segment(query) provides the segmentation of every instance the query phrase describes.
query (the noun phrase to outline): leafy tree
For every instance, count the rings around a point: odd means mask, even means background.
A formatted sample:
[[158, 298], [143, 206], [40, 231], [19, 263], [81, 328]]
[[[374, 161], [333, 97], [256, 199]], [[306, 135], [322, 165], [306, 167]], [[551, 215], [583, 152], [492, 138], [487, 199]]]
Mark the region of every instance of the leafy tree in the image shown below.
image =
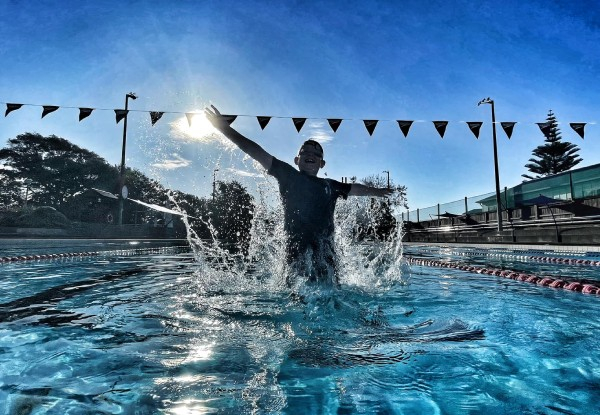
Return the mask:
[[[0, 199], [3, 207], [18, 207], [24, 204], [24, 184], [26, 180], [31, 181], [29, 207], [44, 206], [36, 215], [57, 210], [71, 220], [105, 222], [108, 212], [115, 218], [117, 211], [117, 200], [103, 197], [91, 189], [96, 188], [117, 193], [118, 187], [119, 170], [91, 151], [79, 147], [62, 138], [53, 135], [46, 137], [36, 133], [24, 133], [8, 141], [8, 145], [0, 150]], [[252, 197], [240, 183], [233, 182], [219, 182], [213, 199], [206, 199], [176, 191], [171, 193], [178, 205], [194, 218], [190, 218], [190, 224], [201, 238], [209, 238], [211, 234], [207, 224], [211, 221], [220, 240], [234, 244], [245, 252], [249, 244], [254, 208]], [[125, 181], [128, 187], [130, 198], [167, 207], [171, 206], [170, 191], [155, 180], [148, 178], [141, 171], [127, 168], [125, 172]], [[157, 213], [131, 202], [124, 204], [124, 223], [143, 222], [157, 217]], [[16, 223], [14, 219], [22, 217], [24, 222], [41, 223], [39, 218], [31, 216], [32, 208], [21, 213], [15, 208], [13, 212], [7, 211], [0, 215], [0, 221], [3, 225]], [[180, 221], [175, 221], [180, 235], [185, 232]], [[142, 210], [142, 216], [136, 215]]]
[[16, 181], [11, 177], [10, 172], [6, 171], [10, 169], [0, 164], [0, 204], [4, 209], [9, 208], [13, 208], [24, 202], [26, 195], [22, 195], [25, 185], [23, 181]]
[[[205, 198], [200, 198], [196, 196], [178, 191], [173, 191], [172, 193], [174, 198], [177, 202], [177, 206], [189, 215], [188, 220], [189, 225], [195, 232], [198, 237], [204, 239], [209, 239], [211, 236], [210, 230], [207, 224], [210, 220], [209, 209], [209, 201]], [[177, 234], [185, 235], [186, 231], [182, 221], [177, 220], [175, 224]]]
[[525, 173], [521, 176], [527, 179], [534, 179], [567, 171], [574, 167], [582, 161], [578, 154], [579, 148], [578, 146], [569, 142], [562, 141], [560, 130], [554, 113], [550, 109], [546, 121], [546, 127], [544, 130], [545, 140], [545, 144], [536, 147], [532, 152], [533, 156], [525, 166], [531, 173], [536, 174], [535, 178]]
[[211, 221], [217, 232], [217, 237], [221, 240], [230, 243], [236, 244], [243, 252], [247, 252], [249, 246], [251, 229], [254, 210], [254, 199], [240, 183], [236, 181], [227, 182], [217, 181], [216, 191], [213, 199], [208, 202]]
[[4, 190], [23, 187], [24, 180], [30, 179], [32, 183], [29, 189], [31, 204], [52, 206], [60, 210], [61, 205], [66, 201], [92, 187], [105, 188], [114, 184], [118, 176], [118, 171], [95, 153], [77, 146], [62, 138], [53, 135], [44, 137], [36, 133], [24, 133], [8, 141], [8, 146], [0, 150], [0, 163], [4, 165], [1, 183], [3, 187], [4, 202], [8, 205], [21, 204], [20, 195], [10, 191], [4, 193]]
[[[394, 185], [393, 180], [390, 180], [390, 188], [394, 189], [395, 193], [387, 199], [372, 198], [369, 206], [366, 210], [360, 217], [358, 228], [358, 235], [360, 239], [369, 235], [373, 235], [380, 239], [385, 239], [393, 235], [397, 225], [393, 212], [394, 207], [402, 207], [407, 208], [406, 199], [406, 186]], [[361, 180], [363, 184], [375, 187], [387, 187], [387, 180], [377, 175], [371, 175]], [[352, 183], [356, 179], [352, 177]]]

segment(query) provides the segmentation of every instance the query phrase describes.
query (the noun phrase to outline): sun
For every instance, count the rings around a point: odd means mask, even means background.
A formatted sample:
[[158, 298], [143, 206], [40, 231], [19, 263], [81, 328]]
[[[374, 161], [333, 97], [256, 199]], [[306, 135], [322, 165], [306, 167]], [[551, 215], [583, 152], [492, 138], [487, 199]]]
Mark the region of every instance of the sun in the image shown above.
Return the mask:
[[188, 113], [171, 124], [173, 132], [179, 137], [184, 138], [201, 141], [209, 141], [217, 131], [206, 117], [203, 111], [196, 110]]

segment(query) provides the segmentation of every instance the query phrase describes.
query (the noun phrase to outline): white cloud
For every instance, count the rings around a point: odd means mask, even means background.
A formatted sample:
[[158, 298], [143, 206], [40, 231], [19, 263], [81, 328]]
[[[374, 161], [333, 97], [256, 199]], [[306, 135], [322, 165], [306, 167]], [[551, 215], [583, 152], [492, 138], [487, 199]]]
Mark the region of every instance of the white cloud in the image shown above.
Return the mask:
[[325, 143], [329, 142], [333, 140], [333, 132], [328, 124], [322, 121], [310, 121], [307, 125], [307, 129], [306, 131], [309, 137], [321, 143]]
[[177, 154], [173, 154], [174, 159], [167, 159], [159, 163], [155, 163], [151, 166], [159, 169], [170, 170], [186, 167], [190, 165], [191, 161], [183, 158]]

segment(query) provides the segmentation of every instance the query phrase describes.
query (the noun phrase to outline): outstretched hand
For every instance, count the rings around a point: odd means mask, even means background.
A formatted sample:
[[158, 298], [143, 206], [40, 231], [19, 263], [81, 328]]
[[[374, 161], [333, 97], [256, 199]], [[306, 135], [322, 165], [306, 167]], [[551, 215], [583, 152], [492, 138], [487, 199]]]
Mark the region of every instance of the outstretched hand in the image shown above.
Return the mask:
[[390, 196], [394, 193], [395, 189], [393, 188], [381, 188], [373, 187], [357, 183], [352, 183], [350, 190], [349, 195], [356, 196], [384, 197]]
[[224, 128], [230, 126], [215, 106], [211, 104], [211, 108], [206, 107], [204, 111], [206, 117], [217, 130], [223, 131]]

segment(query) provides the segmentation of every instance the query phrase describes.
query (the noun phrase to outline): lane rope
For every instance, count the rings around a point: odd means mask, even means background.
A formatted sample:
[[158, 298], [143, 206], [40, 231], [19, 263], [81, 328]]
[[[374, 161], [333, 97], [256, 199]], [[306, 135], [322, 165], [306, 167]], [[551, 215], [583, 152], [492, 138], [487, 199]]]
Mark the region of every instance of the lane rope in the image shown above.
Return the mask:
[[[449, 252], [453, 255], [458, 256], [464, 256], [468, 257], [481, 256], [497, 258], [506, 258], [515, 259], [523, 261], [528, 261], [550, 263], [555, 263], [569, 265], [600, 266], [600, 260], [589, 259], [581, 258], [584, 255], [589, 255], [593, 253], [584, 254], [580, 253], [557, 252], [556, 255], [570, 256], [568, 255], [580, 257], [578, 258], [571, 258], [556, 256], [547, 256], [548, 252], [533, 250], [527, 252], [523, 251], [491, 250], [474, 249], [466, 250], [452, 250], [448, 251], [447, 248], [442, 248], [445, 252]], [[439, 253], [439, 249], [420, 249], [424, 252]], [[531, 255], [530, 253], [538, 253], [538, 255]], [[598, 253], [595, 257], [599, 256], [600, 253]], [[547, 255], [539, 255], [543, 253]]]
[[31, 255], [12, 256], [0, 257], [0, 264], [19, 262], [31, 261], [49, 260], [82, 257], [105, 256], [113, 256], [118, 255], [123, 256], [147, 254], [156, 254], [165, 253], [183, 248], [189, 248], [186, 244], [181, 246], [161, 247], [143, 248], [120, 250], [98, 251], [77, 252]]
[[454, 262], [423, 259], [405, 256], [405, 258], [409, 264], [434, 267], [456, 269], [481, 274], [497, 276], [517, 281], [532, 283], [541, 286], [583, 293], [600, 295], [600, 287], [596, 285], [568, 279], [564, 279], [545, 276], [538, 276], [511, 270], [482, 267], [475, 267]]

